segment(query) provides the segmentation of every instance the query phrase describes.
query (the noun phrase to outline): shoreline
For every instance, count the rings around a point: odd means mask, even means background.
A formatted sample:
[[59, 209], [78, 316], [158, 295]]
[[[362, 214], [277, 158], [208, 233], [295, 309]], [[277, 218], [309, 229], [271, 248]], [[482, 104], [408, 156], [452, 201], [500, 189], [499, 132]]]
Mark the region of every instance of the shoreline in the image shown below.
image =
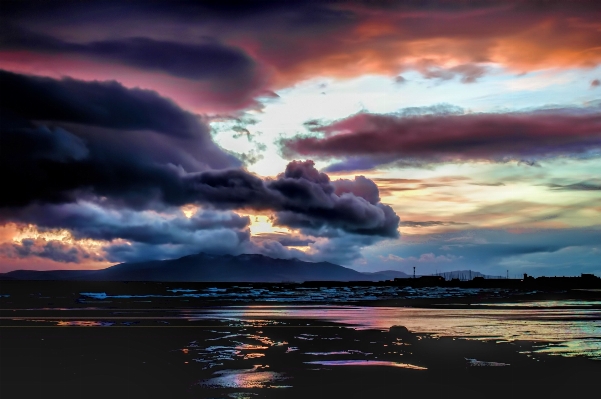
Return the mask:
[[[292, 305], [331, 305], [344, 304], [361, 306], [414, 307], [447, 307], [451, 304], [457, 307], [476, 307], [491, 304], [507, 302], [576, 300], [601, 302], [601, 290], [577, 289], [528, 290], [484, 288], [480, 289], [466, 288], [441, 289], [437, 287], [410, 289], [388, 285], [373, 285], [342, 287], [337, 291], [325, 285], [309, 288], [296, 285], [295, 291], [286, 285], [257, 283], [231, 284], [197, 283], [85, 282], [61, 281], [3, 281], [0, 285], [0, 308], [75, 308], [96, 307], [102, 305], [109, 307], [175, 307], [188, 308], [212, 306], [261, 305], [287, 304]], [[82, 295], [86, 293], [105, 294], [104, 298]]]
[[[63, 284], [44, 282], [33, 286], [18, 284], [0, 286], [0, 370], [0, 395], [4, 398], [70, 396], [100, 398], [112, 397], [257, 399], [262, 398], [381, 398], [407, 394], [433, 398], [458, 394], [468, 398], [536, 395], [548, 397], [584, 396], [586, 392], [596, 388], [601, 362], [583, 356], [571, 357], [541, 352], [546, 349], [561, 349], [554, 340], [509, 340], [497, 338], [480, 339], [458, 335], [444, 336], [414, 330], [399, 317], [395, 328], [361, 328], [309, 315], [311, 311], [364, 308], [366, 317], [377, 319], [379, 310], [437, 312], [474, 310], [507, 312], [518, 310], [575, 312], [584, 309], [599, 313], [601, 293], [593, 291], [531, 292], [469, 291], [463, 296], [447, 298], [404, 298], [391, 300], [286, 302], [256, 301], [241, 302], [202, 297], [160, 296], [168, 290], [196, 289], [180, 284]], [[307, 309], [309, 317], [280, 317], [248, 313], [246, 320], [215, 313], [212, 318], [195, 317], [194, 311], [287, 308]], [[107, 293], [106, 299], [82, 296], [85, 290]], [[519, 307], [525, 302], [545, 301], [546, 307]], [[572, 300], [575, 306], [553, 304], [553, 302]], [[159, 296], [142, 297], [151, 293]]]

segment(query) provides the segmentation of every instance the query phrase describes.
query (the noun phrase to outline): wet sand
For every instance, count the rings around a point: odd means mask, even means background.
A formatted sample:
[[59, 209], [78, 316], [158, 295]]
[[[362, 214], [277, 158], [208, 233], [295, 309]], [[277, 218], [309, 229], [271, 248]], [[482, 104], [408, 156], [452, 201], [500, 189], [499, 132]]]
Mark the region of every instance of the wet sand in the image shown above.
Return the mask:
[[601, 369], [601, 361], [528, 353], [541, 342], [484, 342], [447, 337], [435, 338], [425, 335], [391, 331], [361, 330], [308, 320], [300, 320], [281, 325], [259, 322], [238, 326], [205, 321], [179, 326], [152, 327], [148, 325], [99, 327], [14, 327], [1, 329], [1, 394], [3, 398], [78, 396], [89, 397], [174, 397], [225, 398], [298, 397], [333, 398], [390, 397], [407, 393], [436, 397], [454, 392], [466, 397], [499, 397], [526, 393], [548, 397], [579, 396], [596, 389]]
[[[454, 337], [439, 337], [402, 328], [380, 329], [358, 329], [322, 319], [268, 318], [239, 320], [169, 317], [170, 311], [156, 310], [170, 303], [124, 301], [82, 303], [77, 301], [81, 297], [66, 294], [61, 306], [68, 302], [73, 306], [66, 310], [39, 305], [52, 299], [30, 296], [37, 307], [18, 307], [13, 295], [10, 308], [3, 305], [0, 333], [0, 397], [5, 398], [47, 398], [52, 397], [121, 398], [382, 398], [415, 395], [426, 398], [453, 397], [582, 397], [597, 390], [601, 361], [579, 357], [571, 358], [537, 352], [540, 348], [554, 345], [540, 341], [467, 340]], [[187, 309], [209, 306], [196, 303]], [[171, 307], [182, 306], [179, 299]]]

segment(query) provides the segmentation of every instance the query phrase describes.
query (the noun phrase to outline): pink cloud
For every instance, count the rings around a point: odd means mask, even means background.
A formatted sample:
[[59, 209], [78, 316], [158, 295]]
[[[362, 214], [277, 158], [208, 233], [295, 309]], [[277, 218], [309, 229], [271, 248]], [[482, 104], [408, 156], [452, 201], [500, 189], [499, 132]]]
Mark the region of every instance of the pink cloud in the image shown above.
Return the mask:
[[312, 128], [320, 136], [298, 136], [281, 142], [284, 152], [290, 156], [311, 156], [325, 158], [343, 158], [355, 163], [357, 157], [363, 157], [374, 165], [395, 162], [414, 164], [449, 162], [490, 161], [495, 162], [518, 161], [532, 162], [545, 157], [578, 155], [601, 148], [601, 114], [599, 108], [581, 109], [574, 108], [522, 113], [441, 114], [410, 116], [360, 113], [328, 125]]
[[[43, 21], [22, 12], [7, 29], [6, 39], [0, 49], [0, 68], [55, 77], [67, 75], [80, 79], [115, 79], [130, 87], [138, 86], [156, 90], [193, 109], [215, 111], [236, 110], [259, 106], [258, 99], [274, 90], [290, 86], [302, 80], [319, 76], [349, 78], [369, 73], [395, 76], [408, 69], [418, 70], [424, 77], [444, 80], [457, 79], [465, 83], [475, 82], [487, 72], [487, 64], [493, 63], [517, 72], [554, 68], [593, 67], [601, 63], [600, 8], [595, 2], [546, 2], [543, 8], [536, 2], [512, 1], [479, 3], [458, 1], [424, 5], [419, 2], [335, 2], [266, 4], [255, 8], [249, 4], [239, 11], [230, 6], [226, 12], [170, 2], [163, 11], [146, 4], [132, 4], [124, 7], [119, 15], [90, 17], [99, 6], [76, 7], [67, 3], [46, 9]], [[199, 56], [203, 46], [223, 47], [215, 55], [228, 54], [234, 58], [227, 58], [201, 80], [193, 79], [213, 58]], [[59, 24], [53, 23], [52, 15], [70, 15], [69, 21]], [[236, 70], [228, 75], [229, 67]]]
[[185, 108], [203, 113], [210, 112], [226, 112], [234, 110], [260, 108], [257, 98], [273, 96], [272, 92], [267, 89], [269, 78], [267, 74], [259, 73], [244, 87], [233, 88], [226, 90], [221, 86], [208, 81], [196, 81], [152, 71], [146, 71], [115, 63], [102, 62], [72, 55], [54, 54], [42, 54], [26, 51], [0, 51], [0, 69], [26, 74], [49, 77], [59, 79], [66, 76], [85, 81], [106, 80], [115, 80], [129, 88], [141, 88], [157, 91], [163, 96], [172, 99]]

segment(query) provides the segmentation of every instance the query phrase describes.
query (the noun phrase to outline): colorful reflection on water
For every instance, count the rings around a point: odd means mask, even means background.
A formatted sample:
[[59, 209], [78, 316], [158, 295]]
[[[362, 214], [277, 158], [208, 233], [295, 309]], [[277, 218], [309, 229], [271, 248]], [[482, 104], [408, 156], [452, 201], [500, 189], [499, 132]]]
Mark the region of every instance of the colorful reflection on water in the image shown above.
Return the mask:
[[209, 388], [287, 388], [287, 385], [275, 384], [278, 382], [287, 378], [281, 373], [269, 371], [265, 370], [270, 366], [256, 365], [252, 369], [232, 370], [222, 370], [215, 372], [215, 377], [198, 382], [202, 387]]
[[251, 322], [255, 320], [314, 319], [346, 324], [359, 329], [377, 329], [386, 330], [395, 325], [401, 325], [416, 333], [428, 333], [437, 336], [453, 336], [474, 339], [519, 340], [553, 342], [558, 344], [540, 350], [569, 356], [580, 355], [601, 359], [601, 310], [598, 310], [600, 303], [587, 302], [578, 307], [572, 301], [554, 302], [552, 306], [541, 306], [537, 303], [530, 307], [523, 305], [510, 307], [511, 304], [502, 304], [506, 307], [500, 310], [497, 305], [488, 308], [468, 309], [457, 309], [338, 306], [231, 306], [184, 313], [190, 320], [199, 319], [225, 319]]
[[98, 321], [80, 320], [70, 320], [66, 321], [60, 321], [56, 322], [56, 326], [60, 326], [64, 327], [68, 326], [87, 327], [100, 327], [111, 326], [115, 323], [109, 322]]
[[389, 361], [363, 360], [326, 360], [324, 361], [316, 361], [304, 362], [307, 364], [311, 364], [327, 366], [381, 366], [403, 368], [407, 369], [420, 370], [426, 370], [428, 368], [406, 363], [400, 363]]

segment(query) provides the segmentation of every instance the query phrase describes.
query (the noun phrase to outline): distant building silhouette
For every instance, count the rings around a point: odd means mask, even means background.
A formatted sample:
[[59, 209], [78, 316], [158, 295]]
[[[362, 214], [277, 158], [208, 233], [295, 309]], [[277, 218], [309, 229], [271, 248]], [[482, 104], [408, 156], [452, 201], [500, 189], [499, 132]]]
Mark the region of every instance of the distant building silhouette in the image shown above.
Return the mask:
[[482, 276], [477, 276], [469, 280], [464, 280], [457, 277], [447, 280], [442, 276], [422, 276], [418, 278], [394, 278], [393, 284], [400, 286], [412, 286], [416, 287], [439, 286], [473, 288], [516, 288], [539, 289], [582, 289], [601, 288], [601, 278], [591, 274], [582, 274], [578, 277], [549, 277], [543, 276], [536, 278], [524, 273], [523, 279], [491, 278], [485, 278]]

